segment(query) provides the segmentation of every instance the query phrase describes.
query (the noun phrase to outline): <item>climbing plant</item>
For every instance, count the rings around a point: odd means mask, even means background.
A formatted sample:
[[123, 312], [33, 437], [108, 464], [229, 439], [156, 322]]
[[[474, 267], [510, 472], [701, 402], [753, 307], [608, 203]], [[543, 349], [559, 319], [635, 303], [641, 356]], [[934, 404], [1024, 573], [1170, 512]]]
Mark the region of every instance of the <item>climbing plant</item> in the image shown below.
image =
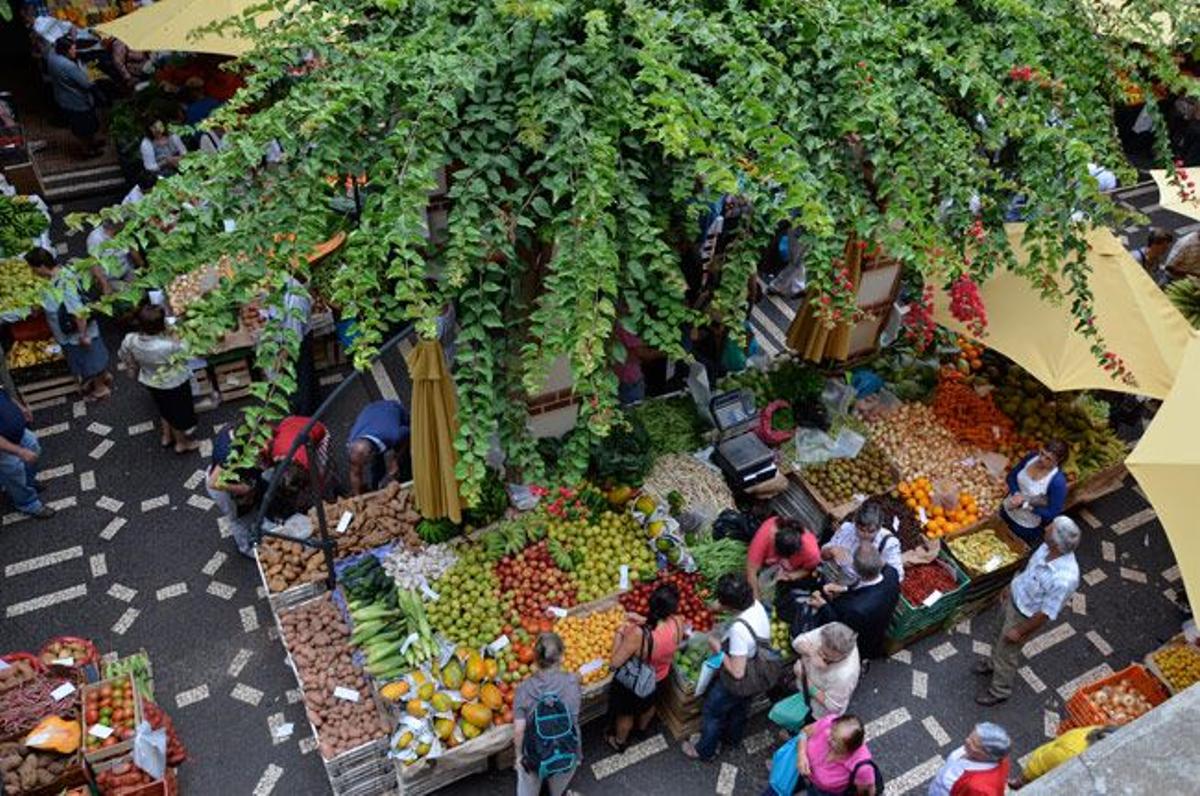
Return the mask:
[[[514, 463], [537, 475], [544, 465], [526, 434], [523, 401], [560, 357], [568, 360], [581, 403], [581, 427], [555, 464], [571, 471], [584, 467], [592, 435], [605, 435], [615, 416], [612, 328], [617, 317], [652, 346], [681, 355], [681, 328], [700, 319], [685, 302], [679, 250], [696, 236], [701, 208], [723, 194], [742, 195], [752, 207], [728, 245], [710, 312], [731, 320], [744, 311], [746, 281], [772, 232], [784, 221], [803, 231], [810, 289], [837, 296], [843, 286], [838, 259], [850, 234], [900, 259], [935, 289], [985, 280], [998, 268], [1019, 269], [1036, 292], [1068, 303], [1101, 356], [1083, 264], [1084, 222], [1110, 224], [1118, 212], [1089, 174], [1089, 163], [1122, 164], [1111, 118], [1128, 85], [1188, 91], [1171, 51], [1197, 31], [1197, 7], [1188, 0], [1154, 0], [1121, 5], [1089, 0], [495, 0], [455, 3], [438, 0], [276, 0], [229, 24], [256, 43], [232, 68], [244, 69], [248, 85], [213, 118], [228, 130], [229, 148], [215, 156], [192, 156], [141, 203], [104, 211], [128, 222], [120, 236], [147, 248], [151, 263], [141, 282], [154, 286], [223, 258], [236, 264], [232, 275], [188, 311], [179, 328], [201, 348], [231, 326], [235, 307], [264, 289], [279, 304], [289, 272], [304, 278], [319, 267], [326, 298], [356, 323], [355, 359], [364, 366], [392, 324], [410, 320], [428, 337], [447, 299], [459, 309], [456, 374], [461, 413], [460, 472], [469, 499], [479, 485], [493, 437]], [[439, 170], [448, 175], [450, 208], [445, 240], [431, 243], [424, 210]], [[1018, 267], [1002, 228], [1014, 196], [1022, 197], [1032, 259]], [[264, 404], [249, 416], [256, 428], [282, 410], [291, 366], [280, 365], [282, 377], [255, 387]], [[308, 265], [304, 254], [338, 228], [349, 232], [345, 246], [320, 266]], [[264, 355], [283, 361], [297, 350], [295, 336], [269, 334]], [[366, 180], [349, 214], [344, 179], [352, 174]], [[286, 153], [281, 163], [263, 164], [263, 153], [272, 140]], [[253, 18], [270, 7], [274, 21], [257, 28]]]

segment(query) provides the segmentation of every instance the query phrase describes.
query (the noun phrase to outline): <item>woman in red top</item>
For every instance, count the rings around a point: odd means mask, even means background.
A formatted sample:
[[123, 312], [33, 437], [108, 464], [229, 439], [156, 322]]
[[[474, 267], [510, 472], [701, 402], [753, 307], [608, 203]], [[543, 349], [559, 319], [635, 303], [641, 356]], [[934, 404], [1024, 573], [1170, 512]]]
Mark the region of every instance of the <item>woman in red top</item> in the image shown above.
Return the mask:
[[616, 632], [609, 665], [614, 672], [628, 660], [636, 656], [649, 663], [655, 669], [656, 690], [647, 697], [640, 697], [614, 679], [611, 684], [609, 694], [609, 729], [606, 735], [607, 742], [618, 752], [624, 751], [630, 733], [636, 721], [639, 732], [645, 732], [653, 718], [657, 697], [668, 674], [677, 649], [684, 638], [684, 620], [677, 612], [680, 596], [676, 585], [668, 583], [656, 587], [649, 599], [648, 617], [643, 618], [631, 613], [629, 621]]
[[815, 585], [801, 582], [810, 579], [820, 564], [821, 558], [820, 545], [815, 535], [793, 519], [782, 517], [770, 517], [758, 528], [747, 550], [746, 577], [757, 601], [763, 597], [760, 576], [765, 571], [775, 574], [775, 613], [785, 621], [790, 621], [795, 592], [811, 593]]

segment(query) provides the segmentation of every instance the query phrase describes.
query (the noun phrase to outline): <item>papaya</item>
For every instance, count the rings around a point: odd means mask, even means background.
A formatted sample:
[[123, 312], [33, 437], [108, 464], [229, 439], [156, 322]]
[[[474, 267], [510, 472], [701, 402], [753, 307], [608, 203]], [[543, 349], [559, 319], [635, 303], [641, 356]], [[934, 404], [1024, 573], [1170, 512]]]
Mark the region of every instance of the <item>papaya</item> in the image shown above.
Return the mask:
[[460, 691], [464, 699], [471, 700], [476, 699], [479, 693], [479, 684], [473, 680], [465, 680], [460, 687]]
[[446, 694], [442, 692], [438, 692], [433, 695], [430, 700], [430, 704], [435, 713], [443, 713], [452, 709], [453, 703], [452, 699]]
[[435, 733], [439, 739], [445, 741], [450, 738], [456, 725], [452, 719], [439, 718], [435, 720], [434, 725]]
[[493, 717], [491, 709], [481, 703], [475, 702], [470, 702], [463, 706], [461, 710], [461, 716], [468, 724], [473, 725], [482, 730], [491, 726]]
[[380, 694], [386, 699], [393, 702], [398, 701], [404, 697], [408, 692], [409, 686], [405, 680], [391, 682], [387, 684], [380, 689]]
[[422, 700], [428, 701], [434, 695], [435, 689], [434, 683], [426, 682], [420, 686], [417, 692], [418, 697]]
[[501, 709], [504, 703], [503, 696], [498, 687], [491, 683], [487, 683], [482, 686], [480, 690], [480, 701], [489, 709], [495, 711]]
[[411, 731], [405, 731], [398, 737], [395, 744], [395, 748], [400, 750], [405, 749], [412, 743], [414, 736]]
[[416, 718], [422, 718], [427, 714], [428, 710], [424, 702], [419, 699], [410, 699], [406, 705], [406, 712], [410, 715]]
[[499, 672], [499, 664], [495, 659], [489, 658], [485, 660], [485, 677], [489, 680], [494, 680], [497, 676]]
[[476, 651], [472, 651], [467, 659], [465, 673], [466, 679], [477, 682], [485, 678], [486, 672], [486, 668], [482, 656]]
[[446, 688], [453, 690], [459, 689], [462, 684], [464, 677], [463, 670], [457, 659], [452, 658], [442, 670], [442, 681]]
[[468, 722], [462, 721], [459, 726], [467, 740], [473, 739], [477, 737], [482, 733], [482, 729], [476, 727]]

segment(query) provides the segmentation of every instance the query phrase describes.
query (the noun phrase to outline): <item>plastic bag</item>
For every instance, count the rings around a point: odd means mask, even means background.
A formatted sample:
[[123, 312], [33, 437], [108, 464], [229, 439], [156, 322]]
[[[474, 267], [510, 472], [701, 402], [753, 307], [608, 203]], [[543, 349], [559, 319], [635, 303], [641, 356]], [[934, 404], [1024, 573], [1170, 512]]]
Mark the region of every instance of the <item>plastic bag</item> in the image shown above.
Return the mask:
[[81, 741], [80, 728], [78, 721], [69, 722], [56, 716], [49, 716], [38, 722], [24, 740], [24, 745], [31, 748], [55, 751], [65, 754], [69, 754], [77, 750]]
[[509, 496], [510, 503], [518, 510], [524, 512], [530, 511], [538, 505], [540, 497], [534, 493], [528, 485], [516, 484], [508, 484], [506, 488]]
[[821, 395], [821, 401], [833, 416], [844, 414], [848, 411], [856, 396], [854, 388], [842, 380], [828, 379]]
[[705, 660], [701, 667], [697, 682], [695, 689], [695, 695], [702, 696], [709, 686], [716, 678], [721, 668], [724, 656], [724, 652], [717, 652]]
[[148, 721], [143, 720], [137, 727], [134, 738], [133, 749], [133, 761], [136, 766], [155, 780], [161, 780], [165, 774], [166, 766], [167, 733], [165, 729], [154, 730]]
[[773, 705], [768, 715], [769, 720], [778, 725], [790, 733], [796, 733], [804, 726], [811, 712], [804, 693], [796, 693], [779, 701]]
[[689, 366], [687, 381], [687, 386], [698, 412], [710, 425], [714, 424], [709, 406], [711, 398], [711, 388], [709, 384], [707, 372], [703, 364], [698, 361], [693, 361]]
[[788, 298], [795, 298], [801, 295], [806, 289], [807, 276], [805, 262], [801, 259], [794, 264], [787, 266], [774, 277], [769, 284], [769, 291], [776, 293]]
[[800, 776], [798, 766], [797, 749], [799, 741], [799, 736], [795, 736], [777, 749], [773, 754], [769, 782], [771, 789], [779, 796], [791, 796], [795, 791]]
[[902, 308], [899, 302], [895, 302], [891, 307], [880, 336], [880, 340], [879, 344], [881, 348], [885, 348], [889, 346], [897, 340], [902, 329], [903, 321], [903, 316], [906, 310]]

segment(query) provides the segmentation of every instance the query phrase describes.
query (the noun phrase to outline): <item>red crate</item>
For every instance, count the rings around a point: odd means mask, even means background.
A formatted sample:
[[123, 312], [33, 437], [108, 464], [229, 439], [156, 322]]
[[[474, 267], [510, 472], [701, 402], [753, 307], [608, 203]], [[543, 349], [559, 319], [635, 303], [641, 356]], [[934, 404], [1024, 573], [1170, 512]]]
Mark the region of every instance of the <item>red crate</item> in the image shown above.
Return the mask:
[[1116, 721], [1095, 703], [1093, 695], [1102, 688], [1123, 684], [1133, 689], [1155, 707], [1163, 703], [1170, 697], [1163, 685], [1141, 665], [1134, 664], [1108, 677], [1080, 688], [1069, 699], [1066, 706], [1068, 715], [1073, 725], [1077, 727], [1094, 725], [1123, 724], [1134, 719], [1129, 718], [1124, 721]]

